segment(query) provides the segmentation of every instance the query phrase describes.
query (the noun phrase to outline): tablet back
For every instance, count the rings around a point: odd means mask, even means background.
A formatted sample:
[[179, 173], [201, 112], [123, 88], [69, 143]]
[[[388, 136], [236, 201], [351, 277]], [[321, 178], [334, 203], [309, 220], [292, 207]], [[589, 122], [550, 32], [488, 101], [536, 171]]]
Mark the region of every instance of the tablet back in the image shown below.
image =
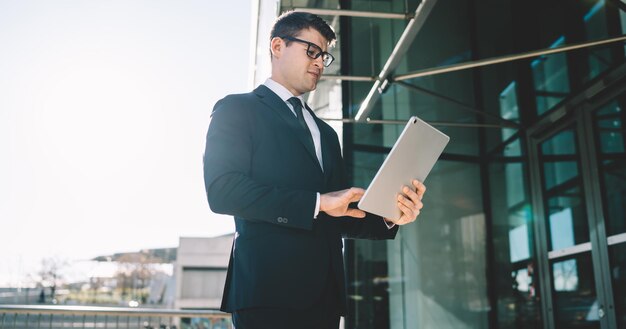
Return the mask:
[[401, 192], [402, 186], [406, 185], [412, 187], [411, 181], [416, 178], [423, 183], [449, 141], [449, 137], [415, 116], [410, 118], [404, 129], [363, 196], [358, 205], [362, 210], [391, 219], [397, 219], [402, 215], [397, 205], [397, 195]]

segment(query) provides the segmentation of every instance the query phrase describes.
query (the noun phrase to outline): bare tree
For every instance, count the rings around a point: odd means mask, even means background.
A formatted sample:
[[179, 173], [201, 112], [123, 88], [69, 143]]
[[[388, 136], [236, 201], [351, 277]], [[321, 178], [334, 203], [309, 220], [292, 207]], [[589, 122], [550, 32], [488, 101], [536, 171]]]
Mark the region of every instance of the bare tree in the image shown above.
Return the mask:
[[131, 253], [122, 255], [116, 260], [118, 263], [118, 270], [116, 276], [118, 284], [118, 289], [121, 289], [122, 299], [129, 295], [129, 289], [131, 292], [131, 299], [141, 299], [144, 303], [146, 296], [142, 293], [145, 288], [149, 287], [151, 279], [155, 273], [154, 264], [162, 262], [162, 260], [147, 253], [140, 252], [142, 253]]
[[[68, 261], [57, 257], [50, 257], [42, 259], [40, 271], [37, 273], [38, 279], [38, 284], [42, 286], [42, 288], [50, 288], [50, 299], [54, 301], [55, 297], [57, 287], [61, 285], [63, 281], [63, 277], [61, 273], [62, 269], [68, 266]], [[45, 295], [41, 297], [45, 299]]]

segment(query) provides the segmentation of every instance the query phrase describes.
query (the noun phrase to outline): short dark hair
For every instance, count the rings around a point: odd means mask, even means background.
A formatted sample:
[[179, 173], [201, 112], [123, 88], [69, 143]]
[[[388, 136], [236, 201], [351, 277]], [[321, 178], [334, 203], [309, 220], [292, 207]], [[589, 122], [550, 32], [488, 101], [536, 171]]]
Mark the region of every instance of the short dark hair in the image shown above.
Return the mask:
[[[329, 46], [333, 46], [336, 39], [336, 34], [326, 21], [314, 14], [306, 12], [294, 11], [288, 11], [280, 15], [276, 20], [272, 28], [270, 35], [270, 40], [276, 37], [297, 37], [297, 34], [302, 30], [311, 28], [317, 31], [326, 39]], [[289, 40], [285, 40], [286, 44], [289, 45]]]

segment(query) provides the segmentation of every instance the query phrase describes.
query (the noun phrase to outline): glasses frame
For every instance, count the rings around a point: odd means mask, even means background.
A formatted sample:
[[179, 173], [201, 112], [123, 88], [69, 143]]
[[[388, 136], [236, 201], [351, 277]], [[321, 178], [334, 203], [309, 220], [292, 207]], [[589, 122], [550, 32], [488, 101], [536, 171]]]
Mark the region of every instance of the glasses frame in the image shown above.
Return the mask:
[[[316, 59], [322, 56], [322, 62], [325, 68], [331, 65], [335, 59], [333, 55], [328, 52], [322, 50], [319, 46], [314, 43], [308, 41], [293, 37], [289, 36], [280, 36], [281, 39], [285, 39], [290, 41], [299, 42], [307, 45], [306, 53], [308, 57], [312, 59]], [[313, 51], [310, 49], [313, 47]]]

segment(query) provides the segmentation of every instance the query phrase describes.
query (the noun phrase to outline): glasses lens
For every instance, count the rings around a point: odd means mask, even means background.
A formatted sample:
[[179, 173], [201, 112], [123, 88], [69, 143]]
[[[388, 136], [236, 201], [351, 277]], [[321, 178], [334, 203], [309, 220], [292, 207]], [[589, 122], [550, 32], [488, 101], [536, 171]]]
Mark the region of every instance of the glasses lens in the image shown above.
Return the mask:
[[331, 54], [327, 53], [324, 53], [323, 56], [323, 62], [324, 66], [328, 67], [334, 60], [334, 58]]
[[308, 47], [307, 52], [308, 56], [314, 59], [318, 58], [322, 52], [322, 51], [320, 48], [313, 44], [308, 44]]
[[313, 59], [316, 59], [322, 56], [323, 64], [326, 68], [327, 67], [334, 61], [334, 57], [329, 53], [325, 52], [320, 48], [316, 45], [305, 41], [293, 38], [293, 40], [303, 42], [307, 44], [307, 50], [306, 52], [309, 57]]

